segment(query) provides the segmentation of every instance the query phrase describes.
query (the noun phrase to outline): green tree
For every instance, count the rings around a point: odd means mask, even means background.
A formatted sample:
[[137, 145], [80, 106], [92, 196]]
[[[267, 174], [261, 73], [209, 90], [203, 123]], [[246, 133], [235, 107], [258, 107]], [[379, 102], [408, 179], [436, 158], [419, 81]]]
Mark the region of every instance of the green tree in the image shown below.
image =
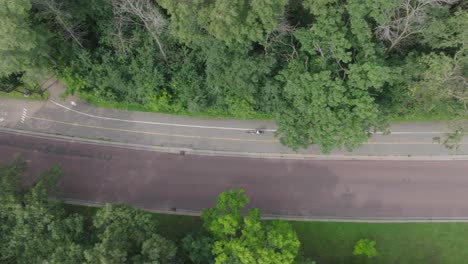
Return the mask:
[[214, 263], [214, 257], [211, 251], [213, 244], [213, 240], [211, 237], [203, 235], [194, 236], [190, 234], [183, 238], [182, 242], [182, 246], [184, 250], [190, 261], [196, 264], [210, 264]]
[[[2, 201], [0, 208], [0, 226], [2, 233], [0, 240], [0, 260], [4, 262], [25, 263], [40, 263], [44, 262], [57, 263], [67, 260], [75, 263], [84, 260], [80, 243], [83, 235], [83, 229], [82, 217], [75, 215], [65, 216], [61, 203], [60, 194], [57, 188], [57, 182], [63, 173], [59, 167], [55, 167], [41, 174], [39, 180], [28, 190], [21, 190], [20, 185], [20, 180], [25, 167], [25, 162], [21, 159], [17, 159], [10, 165], [0, 170], [2, 185]], [[50, 201], [51, 198], [56, 200]]]
[[275, 61], [272, 57], [260, 56], [253, 54], [248, 54], [239, 50], [230, 49], [221, 43], [216, 43], [208, 50], [206, 65], [206, 83], [209, 95], [215, 108], [240, 116], [245, 115], [247, 116], [265, 107], [258, 102], [262, 96], [266, 81], [271, 74]]
[[21, 73], [15, 72], [3, 77], [0, 77], [0, 91], [9, 93], [10, 92], [17, 90], [22, 83], [21, 78], [23, 75], [23, 73]]
[[[278, 129], [277, 134], [281, 136], [281, 142], [294, 149], [305, 147], [315, 143], [320, 145], [322, 151], [327, 152], [334, 148], [338, 148], [344, 145], [350, 150], [367, 140], [374, 129], [381, 127], [381, 114], [378, 106], [365, 88], [357, 89], [340, 79], [332, 79], [330, 71], [323, 71], [316, 73], [307, 72], [299, 61], [290, 62], [289, 68], [281, 73], [285, 84], [283, 92], [285, 97], [288, 101], [288, 106], [281, 109], [276, 118]], [[353, 74], [358, 75], [362, 73], [358, 67]], [[364, 81], [356, 77], [356, 82]]]
[[465, 52], [468, 48], [468, 12], [460, 8], [454, 10], [450, 10], [446, 8], [433, 9], [429, 20], [428, 25], [421, 33], [422, 37], [421, 42], [435, 49], [445, 49], [452, 52], [461, 50]]
[[375, 247], [376, 246], [376, 242], [368, 239], [360, 239], [360, 240], [356, 242], [353, 253], [355, 256], [364, 255], [370, 258], [373, 257], [377, 256], [377, 251]]
[[98, 241], [93, 248], [85, 251], [86, 260], [91, 263], [125, 263], [129, 262], [144, 263], [166, 263], [172, 259], [176, 253], [176, 248], [173, 243], [157, 234], [157, 223], [149, 214], [137, 209], [122, 205], [107, 205], [97, 211], [93, 221], [94, 227], [97, 234]]
[[4, 167], [0, 168], [0, 199], [5, 202], [0, 204], [0, 208], [2, 208], [1, 206], [7, 205], [11, 202], [15, 202], [19, 197], [19, 193], [18, 193], [21, 181], [21, 176], [26, 168], [26, 164], [25, 160], [18, 156], [12, 163]]
[[49, 34], [45, 31], [32, 27], [30, 17], [30, 12], [32, 7], [31, 0], [0, 0], [0, 26], [0, 57], [2, 58], [0, 62], [0, 77], [4, 77], [19, 72], [24, 72], [23, 80], [33, 84], [38, 82], [42, 78], [45, 73], [47, 65], [47, 41]]
[[[49, 54], [70, 91], [82, 92], [96, 100], [140, 106], [146, 110], [179, 113], [186, 111], [228, 115], [245, 118], [263, 114], [274, 116], [279, 128], [277, 135], [282, 143], [296, 150], [317, 143], [325, 153], [337, 148], [353, 149], [367, 140], [375, 131], [386, 129], [387, 116], [405, 116], [421, 113], [429, 115], [436, 112], [465, 116], [467, 112], [467, 15], [465, 2], [454, 0], [348, 0], [344, 1], [322, 0], [289, 1], [285, 0], [202, 0], [184, 1], [162, 0], [88, 0], [88, 4], [77, 0], [35, 0], [32, 9], [30, 0], [0, 0], [0, 4], [7, 8], [0, 9], [0, 33], [6, 37], [0, 40], [0, 56], [7, 58], [0, 63], [1, 90], [11, 91], [24, 79], [27, 83], [46, 63], [44, 54]], [[24, 72], [24, 77], [14, 78], [13, 74]], [[47, 38], [53, 49], [44, 48]], [[54, 33], [50, 40], [48, 30]]]
[[402, 53], [410, 46], [416, 44], [421, 37], [421, 33], [425, 31], [433, 19], [434, 13], [438, 13], [443, 10], [447, 10], [453, 6], [458, 4], [459, 0], [447, 0], [443, 1], [435, 0], [422, 1], [408, 0], [377, 0], [372, 2], [374, 7], [370, 15], [374, 19], [378, 25], [376, 28], [375, 33], [379, 39], [388, 43], [388, 51], [398, 48]]
[[375, 99], [384, 88], [392, 85], [395, 70], [388, 66], [385, 61], [380, 58], [384, 52], [384, 47], [374, 41], [369, 23], [365, 18], [372, 9], [372, 5], [360, 5], [359, 1], [352, 0], [345, 5], [340, 5], [333, 1], [308, 1], [304, 3], [316, 17], [316, 21], [310, 29], [301, 29], [296, 31], [294, 35], [301, 45], [298, 57], [290, 61], [287, 68], [281, 72], [277, 78], [283, 83], [282, 93], [283, 103], [276, 115], [276, 120], [278, 127], [278, 134], [282, 143], [294, 149], [305, 148], [311, 144], [319, 144], [324, 153], [336, 148], [346, 147], [349, 151], [366, 141], [374, 131], [383, 129], [386, 125], [384, 116]]
[[[434, 51], [428, 54], [424, 54], [415, 59], [418, 64], [415, 68], [419, 70], [413, 73], [410, 77], [410, 82], [409, 86], [414, 98], [420, 101], [423, 106], [427, 109], [433, 107], [438, 104], [445, 104], [451, 102], [457, 102], [463, 104], [465, 109], [465, 115], [468, 114], [468, 12], [459, 10], [452, 15], [445, 8], [433, 15], [430, 24], [422, 33], [423, 37], [422, 42], [432, 47]], [[410, 61], [408, 67], [415, 65]], [[413, 59], [408, 56], [408, 60]]]
[[79, 76], [85, 76], [85, 86], [80, 87], [86, 92], [87, 90], [94, 96], [102, 100], [144, 105], [150, 104], [152, 97], [157, 97], [162, 96], [165, 91], [165, 86], [166, 82], [165, 78], [166, 68], [155, 59], [158, 55], [158, 50], [153, 47], [152, 41], [148, 35], [140, 30], [139, 33], [135, 33], [135, 40], [141, 45], [133, 47], [133, 53], [127, 53], [116, 56], [114, 51], [103, 47], [92, 53], [88, 52], [83, 52], [75, 64], [72, 69], [80, 72]]
[[242, 216], [242, 210], [249, 201], [245, 195], [243, 190], [224, 192], [219, 195], [216, 207], [205, 210], [202, 215], [205, 227], [215, 240], [212, 251], [215, 257], [215, 263], [290, 263], [292, 264], [298, 252], [300, 243], [295, 233], [289, 224], [281, 221], [276, 221], [262, 222], [260, 219], [260, 213], [258, 209], [250, 209], [247, 216]]
[[11, 236], [11, 227], [15, 225], [15, 218], [12, 213], [15, 209], [21, 198], [19, 192], [21, 180], [21, 176], [26, 167], [26, 162], [22, 159], [18, 157], [9, 165], [0, 168], [0, 201], [2, 201], [0, 204], [0, 234], [2, 234], [0, 237], [0, 262], [7, 262], [15, 257], [9, 252], [8, 246]]
[[413, 76], [413, 80], [410, 84], [410, 89], [415, 99], [420, 101], [421, 105], [426, 109], [430, 109], [439, 104], [443, 104], [452, 101], [458, 102], [464, 105], [466, 115], [468, 112], [468, 76], [467, 72], [468, 66], [468, 56], [464, 56], [459, 52], [460, 57], [451, 57], [441, 53], [431, 53], [418, 58], [419, 66], [421, 70], [419, 77]]
[[150, 214], [125, 206], [106, 206], [98, 211], [89, 230], [84, 228], [84, 217], [76, 214], [67, 214], [64, 209], [62, 195], [56, 183], [63, 174], [60, 167], [56, 166], [40, 175], [39, 179], [29, 188], [21, 188], [21, 177], [26, 168], [24, 159], [18, 158], [9, 165], [0, 169], [0, 225], [0, 262], [5, 263], [151, 263], [169, 263], [176, 254], [176, 248], [174, 244], [156, 233], [156, 222], [152, 219]]
[[187, 43], [204, 41], [205, 36], [205, 32], [217, 39], [223, 41], [229, 45], [243, 46], [248, 45], [252, 42], [261, 42], [266, 39], [266, 35], [274, 30], [277, 26], [288, 2], [287, 0], [255, 0], [251, 1], [241, 0], [237, 0], [231, 1], [227, 0], [205, 1], [207, 0], [191, 1], [187, 2], [183, 1], [159, 0], [159, 4], [168, 11], [170, 18], [170, 28], [173, 34], [183, 41]]
[[206, 80], [205, 71], [206, 59], [201, 57], [201, 53], [185, 48], [183, 48], [174, 54], [172, 61], [179, 61], [182, 63], [171, 63], [171, 70], [172, 74], [170, 82], [170, 88], [178, 105], [179, 104], [185, 109], [191, 112], [197, 112], [206, 111], [210, 105], [210, 101], [205, 80]]
[[82, 215], [75, 214], [68, 216], [61, 215], [61, 220], [51, 223], [48, 227], [52, 240], [55, 241], [55, 247], [52, 253], [47, 258], [48, 262], [57, 264], [64, 263], [82, 263], [85, 261], [83, 251], [88, 247], [87, 238], [90, 235], [85, 233], [84, 224], [85, 219]]

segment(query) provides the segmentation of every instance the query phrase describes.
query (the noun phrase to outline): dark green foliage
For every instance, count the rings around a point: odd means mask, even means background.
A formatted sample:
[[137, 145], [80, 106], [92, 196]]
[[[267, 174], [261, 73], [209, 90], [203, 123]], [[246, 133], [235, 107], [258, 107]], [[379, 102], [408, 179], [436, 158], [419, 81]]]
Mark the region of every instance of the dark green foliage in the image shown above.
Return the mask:
[[91, 64], [88, 73], [88, 78], [89, 88], [98, 97], [102, 98], [106, 97], [110, 100], [129, 103], [144, 104], [148, 104], [151, 98], [149, 95], [156, 95], [163, 92], [165, 83], [164, 76], [164, 69], [155, 64], [154, 57], [154, 50], [149, 45], [140, 47], [135, 50], [136, 56], [129, 56], [117, 57], [113, 54], [108, 52], [102, 51], [100, 58], [101, 62]]
[[199, 43], [208, 35], [222, 41], [231, 46], [237, 45], [243, 47], [247, 46], [253, 42], [261, 42], [265, 40], [266, 35], [274, 30], [277, 26], [280, 16], [282, 16], [288, 1], [286, 0], [258, 0], [248, 1], [244, 0], [190, 1], [182, 1], [161, 0], [157, 1], [167, 10], [171, 18], [171, 30], [174, 35], [186, 43]]
[[21, 80], [21, 78], [23, 75], [23, 73], [21, 73], [15, 72], [3, 77], [0, 77], [0, 91], [5, 92], [10, 92], [14, 91], [19, 88], [19, 86], [23, 84]]
[[7, 0], [0, 0], [0, 21], [3, 21], [0, 25], [0, 77], [4, 77], [19, 72], [24, 72], [23, 80], [31, 84], [45, 78], [43, 75], [47, 74], [46, 59], [48, 50], [47, 41], [50, 36], [49, 32], [43, 28], [32, 24], [30, 14], [32, 7], [31, 0], [19, 0], [15, 1]]
[[[23, 159], [18, 157], [10, 165], [0, 168], [0, 196], [2, 201], [6, 201], [10, 200], [15, 201], [18, 195], [17, 191], [19, 191], [21, 180], [21, 175], [24, 171], [26, 167], [26, 163]], [[1, 203], [0, 206], [8, 204]]]
[[211, 251], [214, 242], [212, 238], [208, 236], [200, 235], [195, 236], [191, 235], [188, 235], [182, 239], [182, 246], [184, 250], [190, 261], [196, 264], [210, 264], [214, 263], [214, 257]]
[[[48, 260], [55, 264], [64, 261], [78, 262], [82, 260], [82, 249], [79, 243], [83, 235], [82, 224], [82, 217], [77, 215], [65, 216], [64, 211], [60, 204], [60, 193], [56, 187], [57, 182], [63, 173], [60, 167], [55, 167], [43, 173], [35, 184], [28, 190], [21, 190], [21, 176], [26, 167], [24, 160], [18, 158], [10, 165], [0, 169], [0, 174], [2, 185], [2, 203], [0, 207], [0, 229], [2, 235], [0, 241], [0, 261], [5, 262], [13, 261], [17, 263], [38, 263]], [[56, 199], [52, 202], [48, 199]]]
[[179, 62], [171, 65], [172, 75], [170, 78], [170, 89], [174, 100], [185, 109], [191, 112], [200, 112], [205, 111], [212, 106], [212, 102], [210, 101], [210, 97], [206, 88], [205, 77], [205, 59], [200, 56], [201, 54], [187, 48], [183, 48], [178, 52], [173, 54], [175, 60]]
[[206, 65], [206, 88], [215, 108], [223, 110], [228, 113], [248, 114], [255, 111], [261, 111], [266, 109], [257, 101], [266, 94], [263, 90], [266, 84], [266, 80], [272, 76], [272, 68], [275, 62], [274, 58], [266, 56], [259, 56], [255, 54], [246, 54], [241, 51], [231, 50], [219, 43], [215, 43], [208, 51]]
[[296, 31], [295, 36], [301, 44], [298, 58], [289, 62], [288, 68], [282, 71], [278, 78], [283, 82], [284, 107], [278, 111], [276, 118], [279, 129], [277, 133], [283, 143], [295, 149], [318, 143], [324, 152], [343, 146], [350, 150], [367, 140], [373, 131], [384, 128], [385, 124], [379, 106], [375, 101], [374, 95], [380, 93], [385, 86], [390, 86], [392, 82], [392, 69], [375, 54], [383, 54], [383, 47], [373, 42], [371, 29], [364, 17], [370, 11], [351, 0], [346, 6], [339, 6], [334, 2], [320, 2], [310, 1], [308, 6], [317, 19], [310, 29], [301, 29]]
[[[273, 115], [279, 128], [277, 135], [284, 144], [296, 150], [317, 143], [324, 152], [339, 148], [353, 149], [366, 141], [373, 131], [385, 129], [388, 118], [411, 118], [421, 116], [434, 119], [438, 116], [465, 118], [468, 113], [467, 5], [462, 1], [349, 0], [343, 1], [319, 0], [251, 0], [199, 0], [195, 1], [151, 0], [91, 0], [86, 2], [75, 0], [1, 0], [0, 16], [4, 22], [1, 27], [0, 53], [4, 55], [0, 67], [0, 77], [9, 79], [13, 73], [25, 72], [20, 81], [32, 86], [51, 67], [67, 85], [69, 93], [77, 92], [104, 104], [132, 106], [149, 111], [172, 113], [196, 113], [243, 118]], [[128, 9], [128, 3], [140, 3], [142, 13]], [[7, 80], [1, 89], [12, 90], [16, 84]], [[60, 12], [52, 12], [46, 3], [54, 3]]]
[[133, 263], [169, 263], [174, 257], [177, 250], [173, 242], [168, 240], [157, 233], [157, 223], [150, 214], [127, 206], [106, 206], [100, 209], [94, 217], [91, 229], [85, 229], [85, 220], [82, 215], [65, 213], [63, 202], [57, 183], [63, 172], [60, 167], [56, 166], [40, 175], [39, 180], [29, 188], [21, 188], [21, 177], [26, 168], [26, 163], [22, 158], [18, 158], [10, 164], [0, 169], [0, 239], [0, 263]]
[[85, 257], [88, 262], [93, 263], [148, 263], [166, 263], [174, 257], [176, 253], [176, 248], [173, 243], [157, 234], [157, 224], [148, 213], [126, 206], [115, 206], [107, 205], [99, 210], [94, 217], [93, 223], [97, 233], [98, 241], [91, 249], [85, 251]]

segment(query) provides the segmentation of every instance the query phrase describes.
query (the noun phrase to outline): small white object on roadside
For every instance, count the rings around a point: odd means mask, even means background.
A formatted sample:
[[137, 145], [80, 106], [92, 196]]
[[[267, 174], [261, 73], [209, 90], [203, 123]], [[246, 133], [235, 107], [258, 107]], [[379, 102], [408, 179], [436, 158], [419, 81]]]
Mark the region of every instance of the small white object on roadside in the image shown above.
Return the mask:
[[70, 102], [72, 106], [76, 106], [77, 105], [76, 102], [72, 101]]

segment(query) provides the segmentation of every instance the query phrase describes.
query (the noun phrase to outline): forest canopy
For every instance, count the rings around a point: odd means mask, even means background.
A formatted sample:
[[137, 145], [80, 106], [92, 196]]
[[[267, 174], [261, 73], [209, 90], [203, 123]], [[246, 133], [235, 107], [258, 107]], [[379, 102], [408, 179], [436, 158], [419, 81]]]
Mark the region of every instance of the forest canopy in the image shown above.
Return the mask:
[[280, 142], [296, 150], [317, 143], [324, 152], [339, 148], [353, 149], [366, 141], [373, 132], [385, 129], [392, 118], [421, 117], [431, 119], [439, 116], [462, 117], [467, 116], [468, 90], [468, 3], [461, 0], [267, 0], [196, 0], [190, 1], [156, 0], [0, 0], [0, 57], [1, 90], [10, 90], [19, 83], [37, 85], [41, 77], [54, 74], [67, 85], [68, 92], [91, 96], [98, 101], [140, 106], [145, 110], [178, 114], [193, 113], [244, 118], [268, 117], [276, 120]]

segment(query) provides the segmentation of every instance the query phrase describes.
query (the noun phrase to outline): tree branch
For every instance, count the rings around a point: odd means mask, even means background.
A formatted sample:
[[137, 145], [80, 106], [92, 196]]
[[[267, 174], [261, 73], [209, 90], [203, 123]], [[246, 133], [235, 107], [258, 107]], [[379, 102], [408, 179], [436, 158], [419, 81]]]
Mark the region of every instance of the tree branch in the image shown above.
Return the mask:
[[[133, 15], [137, 17], [141, 21], [148, 32], [156, 42], [160, 51], [164, 61], [167, 63], [167, 58], [165, 50], [160, 38], [161, 33], [167, 28], [167, 22], [151, 0], [112, 0], [112, 4], [114, 8], [114, 12], [116, 16], [121, 18], [127, 15]], [[119, 39], [122, 41], [122, 38]]]

